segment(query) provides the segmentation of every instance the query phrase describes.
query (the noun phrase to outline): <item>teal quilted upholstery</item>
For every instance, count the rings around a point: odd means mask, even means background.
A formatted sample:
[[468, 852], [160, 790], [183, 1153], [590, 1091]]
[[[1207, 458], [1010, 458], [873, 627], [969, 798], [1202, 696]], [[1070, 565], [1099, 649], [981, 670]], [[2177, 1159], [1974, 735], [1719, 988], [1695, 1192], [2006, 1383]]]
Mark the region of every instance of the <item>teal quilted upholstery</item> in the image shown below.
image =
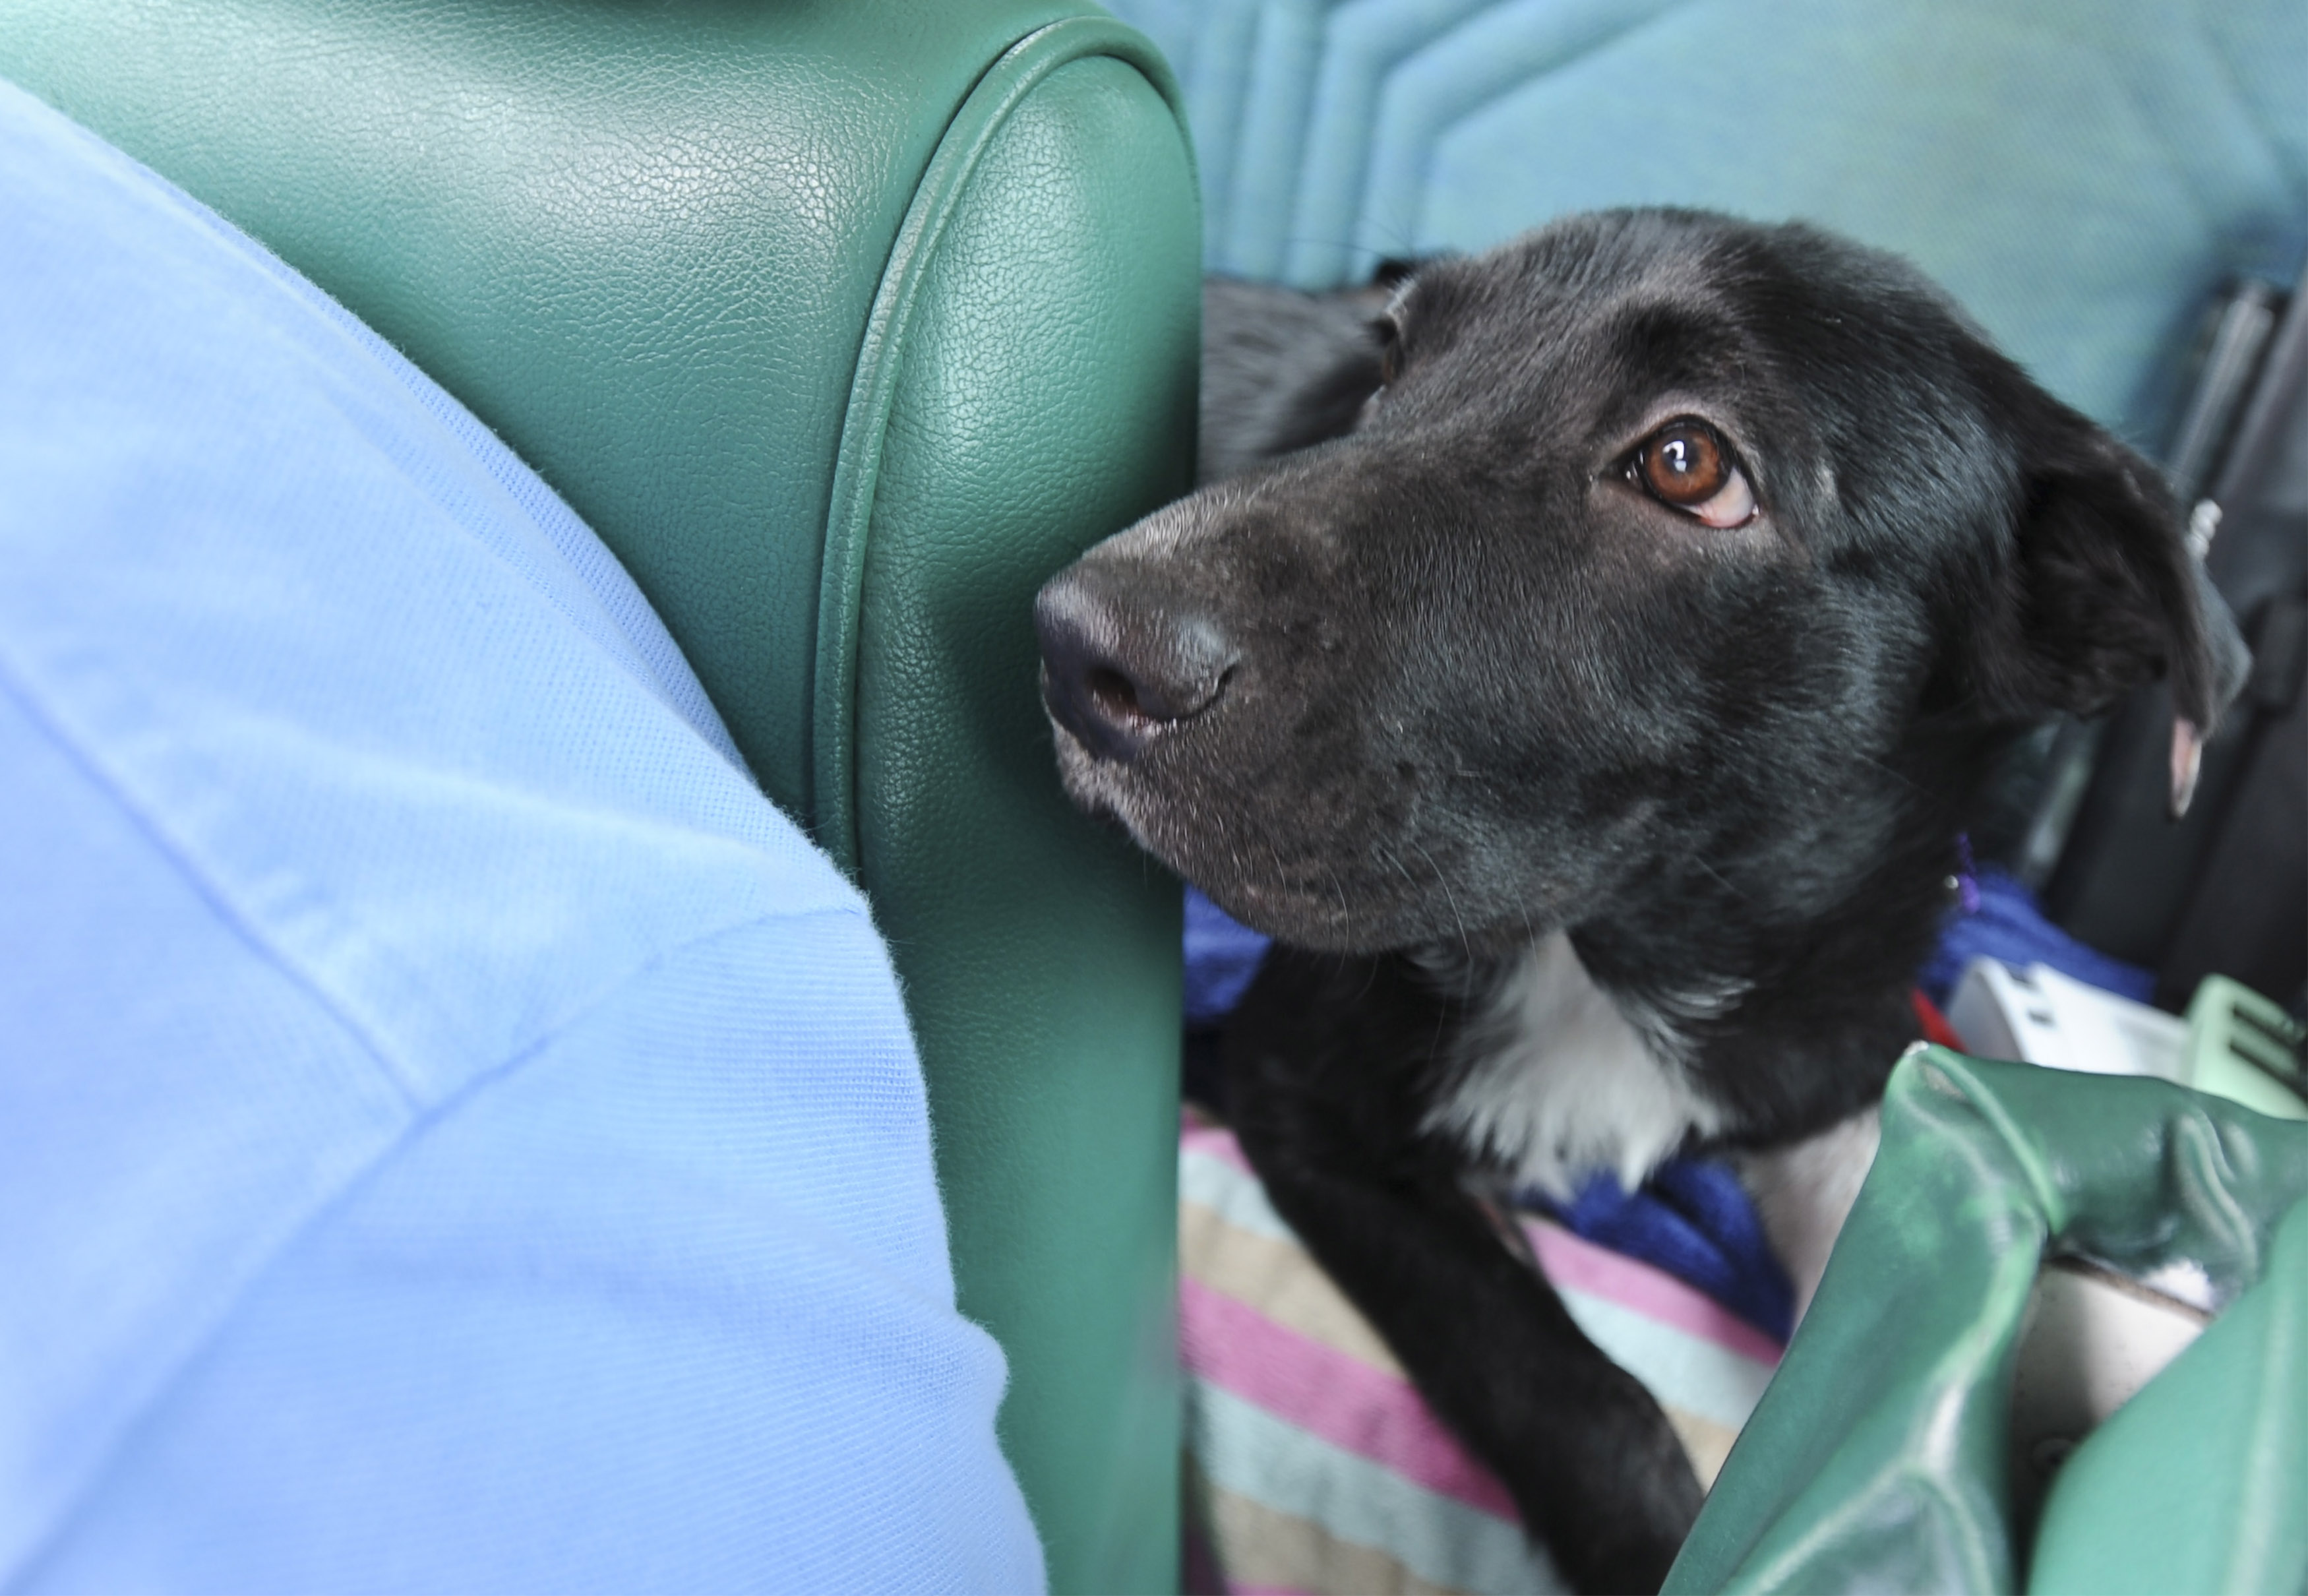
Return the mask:
[[1700, 204], [1766, 219], [1803, 217], [1909, 256], [1935, 276], [2053, 390], [2146, 446], [2162, 444], [2175, 401], [2169, 386], [2204, 303], [2226, 276], [2252, 272], [2290, 281], [2308, 234], [2308, 5], [2291, 0], [1109, 0], [1112, 9], [1155, 38], [1180, 73], [1197, 140], [1206, 207], [1206, 264], [1215, 272], [1320, 289], [1360, 278], [1382, 255], [1482, 248], [1563, 212], [1626, 203]]

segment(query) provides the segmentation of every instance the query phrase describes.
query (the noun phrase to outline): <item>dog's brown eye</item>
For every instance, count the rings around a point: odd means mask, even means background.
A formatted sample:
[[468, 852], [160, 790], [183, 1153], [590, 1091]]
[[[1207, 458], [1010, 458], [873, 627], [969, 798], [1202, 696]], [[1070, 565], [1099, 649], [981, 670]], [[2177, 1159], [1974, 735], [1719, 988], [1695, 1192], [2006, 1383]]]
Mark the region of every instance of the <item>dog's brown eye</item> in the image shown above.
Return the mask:
[[1730, 471], [1727, 457], [1713, 430], [1695, 422], [1678, 421], [1663, 429], [1643, 446], [1637, 462], [1648, 489], [1666, 502], [1682, 507], [1693, 507], [1714, 496], [1724, 486]]
[[1628, 478], [1660, 502], [1689, 513], [1707, 525], [1722, 529], [1743, 525], [1756, 513], [1753, 495], [1718, 434], [1710, 427], [1692, 418], [1671, 422], [1642, 444], [1627, 464]]

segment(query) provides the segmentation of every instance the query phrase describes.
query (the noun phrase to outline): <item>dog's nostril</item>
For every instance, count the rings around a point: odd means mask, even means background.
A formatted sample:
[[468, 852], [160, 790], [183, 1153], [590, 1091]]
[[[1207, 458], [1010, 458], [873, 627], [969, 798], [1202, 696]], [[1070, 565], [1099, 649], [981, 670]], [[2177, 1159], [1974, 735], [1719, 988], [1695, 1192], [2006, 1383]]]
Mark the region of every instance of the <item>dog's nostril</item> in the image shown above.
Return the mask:
[[1234, 671], [1234, 661], [1195, 657], [1192, 645], [1180, 645], [1174, 632], [1133, 649], [1118, 649], [1087, 661], [1079, 677], [1081, 694], [1099, 715], [1137, 731], [1148, 732], [1192, 719], [1214, 704]]
[[1221, 630], [1199, 605], [1182, 601], [1163, 585], [1132, 572], [1120, 576], [1090, 562], [1054, 577], [1037, 598], [1036, 622], [1043, 651], [1045, 701], [1053, 718], [1102, 758], [1133, 760], [1158, 735], [1210, 707], [1221, 691], [1236, 660]]
[[1083, 686], [1100, 710], [1115, 718], [1140, 717], [1153, 719], [1141, 704], [1136, 686], [1119, 670], [1094, 666], [1085, 675]]

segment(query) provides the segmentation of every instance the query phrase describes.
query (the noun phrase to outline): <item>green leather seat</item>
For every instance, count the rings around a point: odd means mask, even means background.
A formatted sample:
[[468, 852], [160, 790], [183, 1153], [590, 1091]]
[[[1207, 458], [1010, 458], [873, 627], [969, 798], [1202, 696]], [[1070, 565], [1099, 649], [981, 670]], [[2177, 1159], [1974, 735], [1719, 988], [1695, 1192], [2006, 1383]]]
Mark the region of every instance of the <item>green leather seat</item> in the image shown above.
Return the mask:
[[926, 1068], [962, 1309], [997, 1335], [1012, 1359], [1002, 1436], [1038, 1522], [1056, 1589], [1123, 1591], [1176, 1584], [1177, 1428], [1173, 1342], [1178, 927], [1176, 886], [1067, 807], [1056, 786], [1037, 694], [1029, 600], [1050, 570], [1187, 486], [1192, 462], [1200, 249], [1193, 171], [1167, 70], [1137, 34], [1049, 0], [856, 0], [840, 6], [388, 4], [382, 0], [11, 0], [0, 4], [0, 69], [249, 230], [411, 356], [531, 462], [623, 558], [689, 656], [761, 783], [865, 886], [895, 954]]

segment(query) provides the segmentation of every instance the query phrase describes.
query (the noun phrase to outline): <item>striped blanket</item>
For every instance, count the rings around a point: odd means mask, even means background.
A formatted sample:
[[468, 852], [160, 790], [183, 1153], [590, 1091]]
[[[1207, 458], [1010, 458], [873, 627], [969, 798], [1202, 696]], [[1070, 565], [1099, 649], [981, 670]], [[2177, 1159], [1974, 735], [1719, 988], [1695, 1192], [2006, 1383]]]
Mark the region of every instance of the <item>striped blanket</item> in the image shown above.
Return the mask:
[[[1506, 1492], [1429, 1414], [1378, 1335], [1316, 1266], [1270, 1205], [1229, 1131], [1190, 1122], [1181, 1139], [1181, 1350], [1186, 1375], [1189, 1495], [1196, 1513], [1189, 1588], [1233, 1593], [1537, 1592], [1565, 1588], [1522, 1534]], [[1543, 1219], [1522, 1221], [1533, 1254], [1586, 1333], [1658, 1397], [1703, 1482], [1711, 1480], [1778, 1361], [1777, 1343], [1693, 1289], [1647, 1264], [1599, 1247]]]

